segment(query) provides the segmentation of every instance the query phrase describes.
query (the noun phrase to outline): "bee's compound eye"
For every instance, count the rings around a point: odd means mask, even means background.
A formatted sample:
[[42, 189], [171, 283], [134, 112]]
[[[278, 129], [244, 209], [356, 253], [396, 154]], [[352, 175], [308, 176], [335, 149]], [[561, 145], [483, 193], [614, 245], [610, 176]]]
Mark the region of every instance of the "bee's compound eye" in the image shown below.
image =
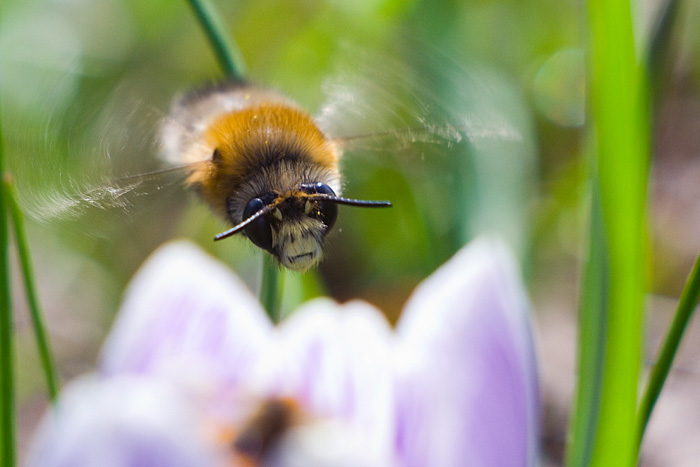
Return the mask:
[[321, 182], [317, 182], [314, 186], [315, 188], [315, 192], [318, 193], [323, 194], [327, 194], [335, 197], [335, 193], [330, 186], [326, 184]]
[[[272, 250], [272, 234], [270, 221], [266, 215], [263, 215], [252, 221], [245, 229], [245, 232], [249, 239], [257, 246], [265, 250], [270, 251]], [[270, 202], [266, 203], [260, 198], [254, 198], [248, 202], [245, 208], [243, 218], [244, 220], [248, 218], [265, 207]]]
[[[320, 217], [326, 227], [325, 233], [328, 233], [336, 222], [338, 211], [337, 205], [338, 204], [326, 201], [318, 201], [318, 210], [320, 213]], [[315, 182], [317, 183], [303, 184], [301, 186], [301, 190], [309, 194], [324, 194], [332, 196], [336, 194], [330, 186], [322, 182]]]
[[272, 251], [272, 232], [269, 219], [265, 216], [261, 216], [253, 221], [245, 228], [245, 232], [249, 239], [257, 246], [267, 251]]
[[334, 225], [337, 219], [338, 212], [338, 208], [337, 204], [329, 202], [321, 201], [317, 204], [319, 204], [319, 210], [321, 214], [321, 219], [326, 227], [324, 234], [329, 232]]
[[301, 186], [301, 190], [309, 194], [325, 194], [335, 196], [335, 193], [330, 186], [322, 182], [315, 182], [317, 183], [303, 184]]
[[[322, 216], [322, 220], [326, 227], [325, 233], [331, 230], [337, 220], [338, 210], [337, 204], [332, 202], [320, 201], [319, 204], [319, 210]], [[335, 196], [335, 193], [330, 186], [322, 182], [318, 182], [313, 185], [314, 187], [315, 193], [324, 194]]]
[[243, 220], [245, 220], [260, 210], [264, 208], [265, 204], [263, 202], [261, 198], [252, 198], [247, 204], [244, 210], [243, 216]]

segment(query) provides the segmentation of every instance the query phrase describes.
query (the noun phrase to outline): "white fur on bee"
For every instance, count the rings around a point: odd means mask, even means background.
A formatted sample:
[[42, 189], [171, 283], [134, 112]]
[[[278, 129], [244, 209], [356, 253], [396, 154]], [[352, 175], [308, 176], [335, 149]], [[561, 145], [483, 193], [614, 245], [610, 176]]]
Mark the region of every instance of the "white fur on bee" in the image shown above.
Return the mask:
[[278, 230], [272, 229], [273, 248], [277, 251], [277, 256], [282, 265], [297, 272], [305, 272], [318, 263], [323, 253], [323, 241], [325, 226], [322, 221], [306, 216], [302, 216], [294, 220], [283, 219]]
[[214, 121], [223, 114], [239, 111], [263, 103], [277, 103], [296, 107], [293, 101], [271, 90], [248, 86], [243, 84], [235, 86], [230, 83], [225, 83], [218, 88], [187, 94], [175, 100], [166, 119], [162, 123], [160, 133], [161, 157], [167, 162], [173, 165], [184, 165], [210, 159], [214, 148], [204, 144], [204, 134]]

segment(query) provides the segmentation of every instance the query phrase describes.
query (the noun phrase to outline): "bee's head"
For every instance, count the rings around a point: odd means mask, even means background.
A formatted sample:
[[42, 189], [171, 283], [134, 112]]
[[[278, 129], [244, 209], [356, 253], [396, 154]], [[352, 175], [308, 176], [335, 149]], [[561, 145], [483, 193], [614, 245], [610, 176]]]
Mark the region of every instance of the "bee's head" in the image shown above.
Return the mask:
[[337, 218], [339, 204], [370, 207], [381, 207], [390, 206], [390, 202], [364, 201], [336, 197], [332, 189], [322, 182], [302, 184], [296, 189], [284, 194], [270, 192], [262, 194], [250, 200], [244, 209], [242, 221], [231, 229], [216, 236], [214, 240], [219, 240], [243, 231], [254, 244], [272, 254], [286, 267], [295, 271], [304, 272], [318, 264], [322, 256], [325, 235], [331, 230]]
[[322, 256], [324, 238], [337, 219], [337, 205], [321, 199], [314, 199], [312, 195], [319, 194], [335, 195], [329, 186], [321, 182], [314, 184], [303, 184], [294, 192], [281, 195], [268, 193], [252, 199], [247, 203], [243, 216], [244, 220], [261, 211], [268, 211], [251, 222], [244, 230], [246, 234], [255, 245], [273, 254], [285, 267], [300, 272], [304, 272], [317, 264]]

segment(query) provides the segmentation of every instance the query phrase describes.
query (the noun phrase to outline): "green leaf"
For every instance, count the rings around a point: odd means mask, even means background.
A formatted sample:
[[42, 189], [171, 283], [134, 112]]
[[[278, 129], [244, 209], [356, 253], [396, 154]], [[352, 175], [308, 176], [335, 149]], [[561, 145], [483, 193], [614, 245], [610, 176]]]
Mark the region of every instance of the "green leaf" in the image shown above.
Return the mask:
[[[575, 431], [570, 448], [569, 465], [632, 466], [636, 461], [636, 435], [634, 430], [641, 351], [641, 335], [646, 264], [645, 251], [645, 215], [649, 152], [649, 113], [644, 65], [636, 57], [630, 2], [623, 0], [589, 0], [590, 49], [589, 53], [590, 79], [589, 92], [592, 132], [593, 177], [598, 183], [600, 200], [602, 230], [596, 233], [596, 222], [591, 223], [591, 236], [600, 236], [600, 240], [591, 240], [592, 247], [588, 253], [588, 263], [600, 263], [606, 257], [607, 265], [597, 280], [586, 279], [583, 291], [584, 312], [581, 317], [581, 329], [594, 330], [594, 319], [585, 313], [585, 307], [605, 296], [601, 311], [605, 325], [599, 324], [591, 342], [583, 342], [589, 336], [583, 335], [579, 346], [581, 371], [579, 385], [586, 394], [579, 393], [575, 416]], [[590, 361], [602, 359], [602, 372], [585, 370], [596, 365]]]

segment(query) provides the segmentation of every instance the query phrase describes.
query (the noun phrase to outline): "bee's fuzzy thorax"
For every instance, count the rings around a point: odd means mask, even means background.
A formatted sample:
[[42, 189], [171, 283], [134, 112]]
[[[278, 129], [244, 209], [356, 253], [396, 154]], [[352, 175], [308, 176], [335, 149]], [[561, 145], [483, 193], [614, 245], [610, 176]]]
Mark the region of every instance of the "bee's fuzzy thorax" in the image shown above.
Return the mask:
[[[222, 116], [212, 124], [204, 136], [205, 145], [212, 148], [213, 159], [204, 163], [189, 176], [188, 183], [196, 188], [217, 212], [237, 222], [247, 201], [266, 192], [281, 192], [297, 187], [302, 183], [323, 181], [339, 189], [338, 155], [333, 143], [326, 139], [307, 114], [295, 108], [278, 104], [257, 106]], [[240, 198], [240, 203], [234, 203], [233, 213], [231, 198]]]

